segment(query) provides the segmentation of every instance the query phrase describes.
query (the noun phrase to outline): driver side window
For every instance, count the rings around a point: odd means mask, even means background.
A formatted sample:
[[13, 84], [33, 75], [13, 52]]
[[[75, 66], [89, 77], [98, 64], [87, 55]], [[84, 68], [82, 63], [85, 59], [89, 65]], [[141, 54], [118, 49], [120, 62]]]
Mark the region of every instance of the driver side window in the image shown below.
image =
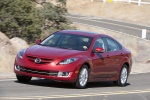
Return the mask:
[[98, 38], [95, 42], [94, 47], [94, 49], [97, 47], [103, 48], [105, 50], [104, 42], [102, 38]]

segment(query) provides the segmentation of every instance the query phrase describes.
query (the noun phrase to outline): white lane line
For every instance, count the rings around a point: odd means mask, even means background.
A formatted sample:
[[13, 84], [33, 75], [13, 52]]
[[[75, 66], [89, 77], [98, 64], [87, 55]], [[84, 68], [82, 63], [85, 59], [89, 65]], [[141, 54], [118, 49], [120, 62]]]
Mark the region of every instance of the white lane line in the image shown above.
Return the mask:
[[[121, 26], [127, 28], [139, 30], [141, 30], [142, 33], [142, 28], [137, 28], [129, 26], [117, 24], [112, 23], [103, 21], [98, 21], [90, 19], [83, 18], [85, 19], [77, 17], [67, 16], [68, 17], [72, 18], [85, 20], [89, 21], [98, 22], [104, 23], [117, 26]], [[150, 32], [149, 30], [146, 31]]]
[[81, 17], [79, 18], [86, 19], [92, 19], [90, 20], [95, 19], [101, 19], [101, 18], [89, 17]]
[[137, 90], [123, 91], [106, 92], [94, 93], [90, 93], [76, 94], [71, 94], [57, 95], [42, 96], [37, 96], [23, 97], [0, 97], [0, 100], [5, 99], [17, 100], [24, 99], [29, 99], [27, 100], [32, 99], [47, 99], [62, 98], [73, 98], [82, 97], [97, 96], [103, 96], [116, 95], [129, 94], [133, 94], [146, 93], [150, 93], [150, 89], [145, 89], [147, 90]]
[[[0, 79], [0, 82], [7, 81], [17, 81], [17, 79], [15, 78], [9, 78], [7, 79]], [[41, 80], [42, 78], [33, 77], [32, 80]]]
[[118, 31], [106, 28], [97, 26], [95, 25], [84, 24], [79, 22], [73, 22], [73, 23], [87, 26], [91, 26], [92, 27], [101, 29], [110, 31], [119, 33], [133, 37], [140, 39], [145, 41], [150, 42], [150, 40], [140, 38], [140, 37], [133, 35], [132, 35]]
[[0, 79], [0, 82], [7, 81], [14, 81], [18, 79], [13, 78], [15, 79]]
[[[114, 19], [108, 19], [100, 17], [94, 17], [97, 19], [102, 19], [106, 20], [110, 21], [108, 20], [113, 21], [120, 22], [133, 25], [135, 24], [141, 26], [145, 27], [149, 27], [150, 26], [143, 25], [136, 23], [133, 24], [133, 23], [123, 21]], [[89, 17], [84, 15], [78, 14], [71, 14], [67, 16], [73, 16], [71, 15], [75, 16], [84, 17], [82, 16], [87, 17]]]

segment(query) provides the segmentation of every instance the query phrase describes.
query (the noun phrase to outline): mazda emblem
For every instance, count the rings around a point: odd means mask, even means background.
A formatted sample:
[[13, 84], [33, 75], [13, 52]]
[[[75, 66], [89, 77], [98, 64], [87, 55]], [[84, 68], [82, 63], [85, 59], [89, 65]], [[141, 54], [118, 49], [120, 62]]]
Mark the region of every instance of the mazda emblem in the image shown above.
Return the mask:
[[41, 61], [41, 59], [39, 58], [37, 58], [33, 61], [36, 63], [40, 63]]

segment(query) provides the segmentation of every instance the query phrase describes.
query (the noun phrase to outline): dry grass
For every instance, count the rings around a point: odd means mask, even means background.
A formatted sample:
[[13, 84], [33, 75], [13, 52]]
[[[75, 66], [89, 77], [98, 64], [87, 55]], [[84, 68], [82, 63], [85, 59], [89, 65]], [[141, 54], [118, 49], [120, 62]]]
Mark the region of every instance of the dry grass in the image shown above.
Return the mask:
[[110, 19], [121, 20], [123, 21], [137, 23], [145, 25], [150, 25], [150, 20], [149, 15], [150, 17], [150, 10], [149, 12], [150, 6], [150, 5], [144, 5], [138, 6], [138, 5], [134, 3], [128, 4], [130, 3], [121, 2], [117, 2], [107, 3], [109, 2], [104, 3], [98, 0], [94, 0], [94, 2], [90, 2], [90, 0], [67, 0], [67, 4], [68, 12], [70, 13], [86, 15], [90, 16], [94, 16], [104, 18]]

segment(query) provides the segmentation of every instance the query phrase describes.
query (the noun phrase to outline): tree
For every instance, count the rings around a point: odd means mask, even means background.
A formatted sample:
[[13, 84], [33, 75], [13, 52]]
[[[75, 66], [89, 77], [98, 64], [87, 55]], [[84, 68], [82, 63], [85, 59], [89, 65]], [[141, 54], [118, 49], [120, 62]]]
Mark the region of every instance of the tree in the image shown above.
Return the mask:
[[76, 29], [72, 26], [70, 25], [72, 24], [65, 16], [66, 12], [67, 14], [66, 4], [66, 0], [55, 0], [56, 4], [54, 4], [50, 2], [46, 2], [42, 3], [41, 1], [43, 7], [40, 12], [42, 12], [39, 14], [41, 14], [43, 21], [43, 25], [42, 30], [43, 28], [43, 33], [46, 33], [41, 37], [45, 37], [51, 33], [52, 33], [58, 30], [71, 29]]
[[[55, 3], [54, 5], [52, 2], [46, 2], [46, 0], [0, 0], [0, 31], [1, 31], [6, 34], [9, 38], [18, 37], [20, 37], [27, 41], [28, 43], [32, 43], [36, 40], [35, 39], [42, 37], [42, 38], [45, 37], [51, 33], [58, 30], [71, 29], [73, 28], [70, 26], [71, 22], [67, 19], [66, 20], [65, 14], [67, 13], [66, 4], [66, 0], [51, 0], [56, 2]], [[43, 7], [39, 9], [38, 10], [35, 6], [37, 3], [42, 5]], [[40, 33], [45, 33], [47, 32], [49, 34], [42, 34]]]
[[35, 9], [31, 0], [0, 0], [0, 31], [1, 31], [6, 34], [9, 38], [16, 37], [20, 37], [24, 39], [30, 43], [32, 42], [41, 35], [42, 18], [41, 17], [38, 11], [38, 10]]

